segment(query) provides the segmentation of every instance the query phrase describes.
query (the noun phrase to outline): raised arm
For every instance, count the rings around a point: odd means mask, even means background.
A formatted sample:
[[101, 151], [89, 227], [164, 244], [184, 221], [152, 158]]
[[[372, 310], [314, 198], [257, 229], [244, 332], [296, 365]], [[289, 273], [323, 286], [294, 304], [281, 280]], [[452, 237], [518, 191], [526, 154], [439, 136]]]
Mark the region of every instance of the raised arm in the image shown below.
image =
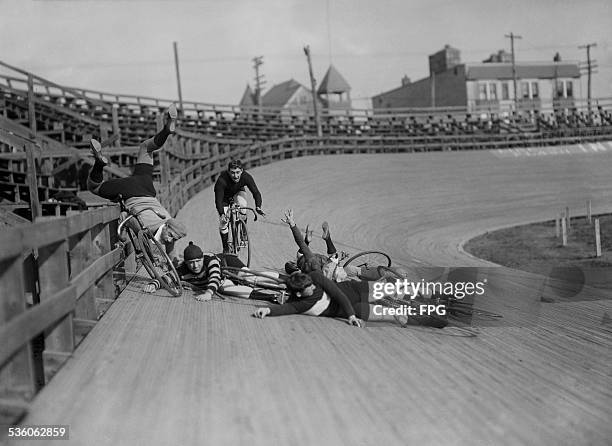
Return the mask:
[[295, 241], [299, 248], [301, 252], [307, 260], [315, 256], [306, 243], [299, 229], [295, 223], [292, 209], [289, 209], [284, 212], [284, 217], [280, 220], [287, 224], [288, 224], [292, 232]]

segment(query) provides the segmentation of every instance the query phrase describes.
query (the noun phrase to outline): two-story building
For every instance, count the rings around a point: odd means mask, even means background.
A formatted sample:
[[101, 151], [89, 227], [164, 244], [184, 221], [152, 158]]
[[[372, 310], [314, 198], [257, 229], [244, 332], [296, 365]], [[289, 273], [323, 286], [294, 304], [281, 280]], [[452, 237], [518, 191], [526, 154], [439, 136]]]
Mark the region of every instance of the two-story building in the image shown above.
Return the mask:
[[404, 78], [400, 87], [374, 96], [372, 100], [374, 109], [380, 111], [392, 108], [451, 107], [465, 107], [469, 111], [509, 112], [515, 109], [522, 110], [536, 110], [558, 108], [570, 108], [578, 98], [580, 72], [578, 62], [518, 62], [513, 65], [510, 58], [503, 51], [480, 63], [461, 63], [459, 51], [447, 45], [443, 50], [429, 57], [430, 76], [414, 82]]

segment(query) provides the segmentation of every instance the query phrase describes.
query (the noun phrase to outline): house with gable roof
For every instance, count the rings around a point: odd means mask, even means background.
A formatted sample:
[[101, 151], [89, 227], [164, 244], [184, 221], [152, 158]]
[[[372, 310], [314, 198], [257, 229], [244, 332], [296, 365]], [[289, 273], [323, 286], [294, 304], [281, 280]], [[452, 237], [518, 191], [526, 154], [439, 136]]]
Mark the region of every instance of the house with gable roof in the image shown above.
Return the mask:
[[314, 112], [312, 91], [293, 79], [291, 79], [282, 83], [275, 85], [262, 96], [262, 105], [268, 107], [275, 107], [308, 113]]

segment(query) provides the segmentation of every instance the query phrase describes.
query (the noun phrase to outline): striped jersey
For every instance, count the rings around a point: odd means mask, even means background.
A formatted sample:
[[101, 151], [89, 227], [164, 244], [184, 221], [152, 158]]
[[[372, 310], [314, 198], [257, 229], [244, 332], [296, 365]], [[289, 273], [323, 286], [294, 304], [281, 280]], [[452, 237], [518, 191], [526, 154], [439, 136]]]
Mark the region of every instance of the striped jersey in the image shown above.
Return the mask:
[[177, 268], [177, 272], [182, 280], [189, 283], [199, 290], [211, 290], [213, 293], [217, 291], [222, 282], [221, 270], [219, 258], [213, 254], [204, 254], [204, 265], [202, 271], [197, 274], [192, 272], [184, 262]]

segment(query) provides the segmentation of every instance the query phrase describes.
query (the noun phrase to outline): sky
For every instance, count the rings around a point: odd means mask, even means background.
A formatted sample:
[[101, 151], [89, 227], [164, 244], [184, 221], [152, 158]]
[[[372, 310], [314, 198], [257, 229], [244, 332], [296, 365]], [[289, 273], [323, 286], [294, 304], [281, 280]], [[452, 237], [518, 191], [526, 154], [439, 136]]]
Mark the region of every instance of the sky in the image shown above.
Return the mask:
[[[183, 100], [217, 104], [238, 104], [247, 84], [254, 85], [253, 57], [263, 56], [264, 92], [274, 85], [292, 78], [309, 87], [308, 66], [302, 47], [310, 45], [315, 79], [321, 81], [331, 62], [351, 85], [354, 107], [369, 109], [371, 96], [399, 87], [404, 74], [414, 81], [428, 75], [428, 57], [448, 44], [460, 50], [462, 62], [479, 62], [501, 49], [510, 50], [510, 40], [504, 36], [510, 32], [522, 36], [515, 43], [516, 61], [551, 61], [557, 51], [565, 61], [586, 61], [586, 51], [577, 46], [595, 43], [590, 56], [597, 61], [597, 73], [593, 75], [593, 97], [612, 97], [612, 0], [219, 0], [0, 0], [0, 60], [60, 84], [100, 91], [174, 99], [178, 98], [173, 43], [177, 43]], [[586, 74], [580, 87], [586, 97]]]

